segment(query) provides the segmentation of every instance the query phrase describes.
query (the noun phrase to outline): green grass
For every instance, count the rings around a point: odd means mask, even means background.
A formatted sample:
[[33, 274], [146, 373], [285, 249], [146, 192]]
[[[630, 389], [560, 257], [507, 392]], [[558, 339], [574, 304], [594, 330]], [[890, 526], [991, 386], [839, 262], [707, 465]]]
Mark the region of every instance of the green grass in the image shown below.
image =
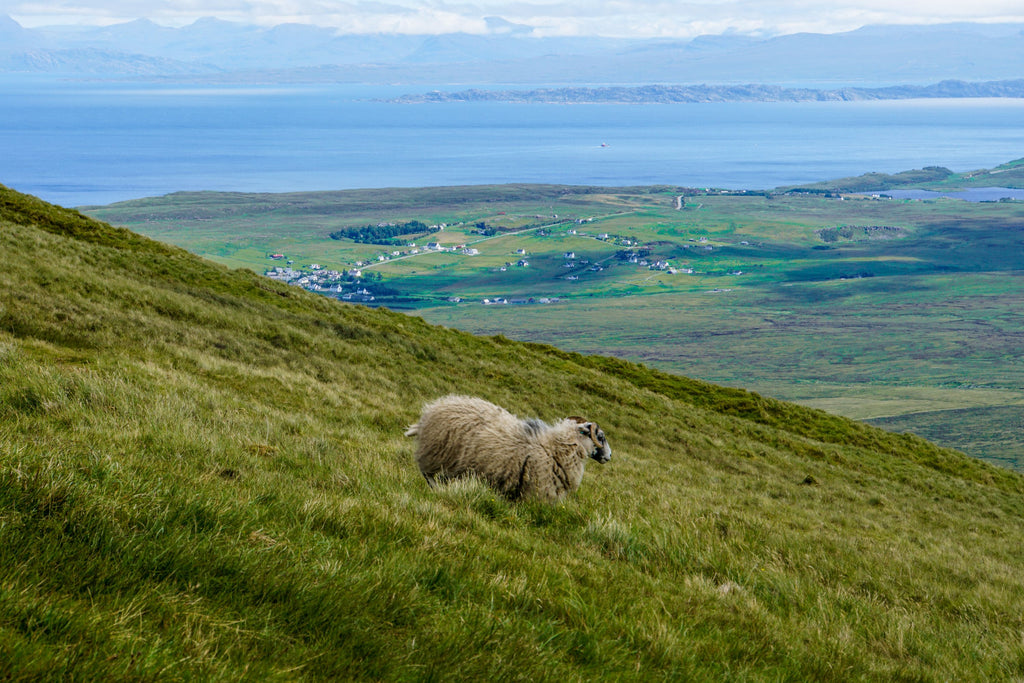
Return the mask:
[[[931, 444], [816, 411], [611, 358], [447, 330], [404, 315], [346, 305], [218, 265], [4, 189], [0, 191], [0, 244], [8, 258], [0, 282], [0, 676], [13, 680], [835, 680], [1015, 680], [1024, 676], [1024, 477]], [[579, 413], [601, 422], [615, 448], [610, 464], [589, 467], [578, 495], [560, 505], [510, 504], [471, 480], [431, 492], [416, 470], [404, 431], [425, 401], [452, 390], [481, 395], [518, 413], [550, 419]]]

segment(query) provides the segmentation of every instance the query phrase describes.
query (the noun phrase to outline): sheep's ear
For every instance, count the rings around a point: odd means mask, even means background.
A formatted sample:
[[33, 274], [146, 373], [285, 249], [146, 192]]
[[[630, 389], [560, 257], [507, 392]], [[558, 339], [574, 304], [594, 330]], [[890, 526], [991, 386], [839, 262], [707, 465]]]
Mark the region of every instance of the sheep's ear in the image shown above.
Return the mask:
[[593, 427], [593, 423], [585, 422], [578, 428], [579, 434], [589, 437], [593, 439], [593, 432], [592, 434]]

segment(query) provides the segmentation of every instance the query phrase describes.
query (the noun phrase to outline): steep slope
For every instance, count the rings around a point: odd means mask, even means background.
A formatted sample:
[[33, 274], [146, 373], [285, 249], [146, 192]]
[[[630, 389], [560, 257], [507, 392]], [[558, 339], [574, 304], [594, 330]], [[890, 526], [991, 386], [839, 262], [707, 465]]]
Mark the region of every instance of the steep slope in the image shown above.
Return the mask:
[[[229, 271], [183, 252], [0, 187], [0, 242], [6, 259], [0, 274], [0, 676], [13, 679], [201, 679], [680, 680], [1010, 679], [1024, 675], [1024, 478], [930, 444], [740, 391], [719, 388], [623, 362], [432, 327], [415, 318], [344, 305], [240, 271]], [[424, 401], [451, 390], [481, 395], [519, 412], [546, 419], [581, 413], [601, 422], [615, 449], [609, 465], [589, 468], [577, 497], [561, 505], [509, 504], [471, 481], [431, 493], [415, 470], [403, 432]]]

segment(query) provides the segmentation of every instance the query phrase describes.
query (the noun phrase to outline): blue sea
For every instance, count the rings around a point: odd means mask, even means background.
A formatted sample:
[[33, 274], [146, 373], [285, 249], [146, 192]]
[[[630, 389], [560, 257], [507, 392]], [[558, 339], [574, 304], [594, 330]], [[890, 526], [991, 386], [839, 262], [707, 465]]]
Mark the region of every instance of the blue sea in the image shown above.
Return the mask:
[[960, 171], [990, 167], [1024, 156], [1024, 99], [925, 100], [870, 102], [571, 105], [483, 103], [393, 104], [381, 99], [431, 90], [423, 87], [296, 86], [192, 87], [135, 83], [34, 82], [8, 79], [0, 81], [0, 183], [66, 206], [94, 205], [185, 190], [272, 192], [519, 182], [606, 185], [665, 184], [736, 189], [765, 189], [879, 171], [889, 173], [936, 164]]

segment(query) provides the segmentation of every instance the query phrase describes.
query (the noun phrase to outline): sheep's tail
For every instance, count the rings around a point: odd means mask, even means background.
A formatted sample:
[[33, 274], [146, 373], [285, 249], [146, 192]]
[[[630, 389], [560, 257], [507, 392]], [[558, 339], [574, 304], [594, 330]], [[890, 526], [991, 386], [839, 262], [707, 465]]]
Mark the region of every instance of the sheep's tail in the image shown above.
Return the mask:
[[419, 423], [410, 426], [405, 433], [405, 436], [410, 437], [416, 436], [419, 432]]

